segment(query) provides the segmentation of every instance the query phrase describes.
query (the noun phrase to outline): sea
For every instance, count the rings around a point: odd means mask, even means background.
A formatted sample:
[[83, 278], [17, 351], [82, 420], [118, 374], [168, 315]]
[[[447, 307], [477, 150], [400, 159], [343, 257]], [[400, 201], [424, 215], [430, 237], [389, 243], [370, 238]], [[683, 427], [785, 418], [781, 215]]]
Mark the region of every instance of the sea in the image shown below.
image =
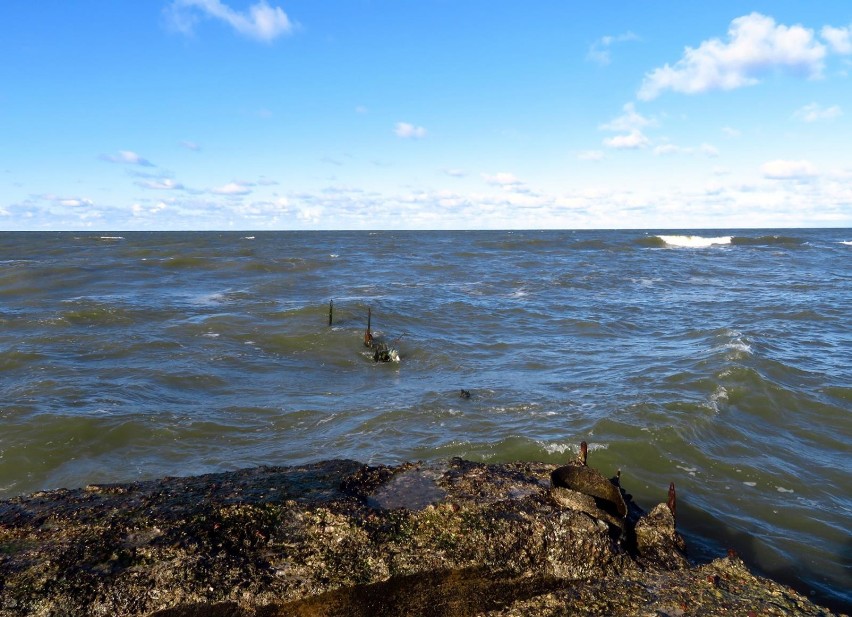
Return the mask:
[[[616, 231], [0, 232], [0, 500], [41, 490], [346, 458], [374, 465], [458, 457], [490, 463], [529, 460], [561, 463], [576, 457], [580, 441], [589, 443], [589, 464], [609, 475], [620, 469], [622, 483], [645, 510], [666, 499], [670, 481], [678, 488], [678, 525], [696, 562], [723, 556], [731, 547], [752, 567], [839, 611], [852, 606], [852, 229]], [[395, 352], [390, 362], [377, 362], [363, 343], [369, 312], [371, 334]]]

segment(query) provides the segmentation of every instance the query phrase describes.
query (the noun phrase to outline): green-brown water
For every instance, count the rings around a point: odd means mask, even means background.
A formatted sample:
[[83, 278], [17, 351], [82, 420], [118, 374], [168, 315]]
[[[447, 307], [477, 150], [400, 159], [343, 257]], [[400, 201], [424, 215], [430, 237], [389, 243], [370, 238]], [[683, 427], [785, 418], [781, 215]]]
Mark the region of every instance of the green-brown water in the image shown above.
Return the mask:
[[[849, 608], [852, 559], [849, 453], [852, 437], [852, 230], [638, 232], [0, 233], [0, 498], [47, 488], [345, 457], [373, 463], [458, 456], [484, 461], [531, 459], [557, 462], [573, 456], [580, 439], [591, 443], [590, 463], [609, 473], [621, 468], [624, 483], [646, 508], [664, 499], [670, 480], [678, 485], [680, 522], [696, 558], [714, 556], [733, 546], [750, 563], [826, 603]], [[369, 306], [374, 330], [399, 350], [400, 362], [375, 364], [361, 344]], [[328, 302], [334, 299], [334, 323], [328, 327]]]

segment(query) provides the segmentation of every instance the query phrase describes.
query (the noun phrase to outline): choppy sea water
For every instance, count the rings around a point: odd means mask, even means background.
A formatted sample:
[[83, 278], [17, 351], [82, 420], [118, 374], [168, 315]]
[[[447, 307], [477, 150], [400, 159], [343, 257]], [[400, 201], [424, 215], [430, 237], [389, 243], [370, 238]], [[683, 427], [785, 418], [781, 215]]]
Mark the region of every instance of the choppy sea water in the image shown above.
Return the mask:
[[[373, 464], [460, 456], [479, 461], [541, 460], [555, 463], [574, 457], [580, 440], [590, 442], [590, 463], [608, 474], [621, 468], [623, 483], [646, 508], [664, 500], [670, 480], [677, 484], [679, 524], [696, 560], [719, 556], [730, 546], [758, 569], [834, 607], [852, 607], [852, 481], [852, 230], [691, 231], [111, 233], [0, 233], [0, 498], [42, 489], [193, 474], [267, 464], [288, 465], [344, 456]], [[375, 363], [362, 345], [369, 307], [374, 333], [399, 350], [399, 362]]]

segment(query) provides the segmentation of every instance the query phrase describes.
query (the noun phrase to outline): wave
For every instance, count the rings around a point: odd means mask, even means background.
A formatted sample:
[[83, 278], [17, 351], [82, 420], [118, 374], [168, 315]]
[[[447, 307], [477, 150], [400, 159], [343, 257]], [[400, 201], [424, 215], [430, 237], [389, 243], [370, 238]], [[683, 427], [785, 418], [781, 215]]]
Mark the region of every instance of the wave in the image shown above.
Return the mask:
[[844, 245], [851, 246], [852, 246], [852, 241], [840, 241], [839, 243]]
[[731, 243], [734, 245], [753, 246], [798, 246], [806, 243], [803, 239], [792, 236], [769, 235], [754, 237], [742, 237], [738, 236], [733, 238]]
[[680, 248], [705, 248], [730, 245], [735, 246], [772, 246], [795, 247], [807, 244], [805, 240], [794, 236], [773, 235], [751, 236], [726, 236], [708, 237], [697, 235], [657, 235], [647, 237], [638, 241], [638, 245], [653, 248], [675, 247]]
[[656, 236], [667, 246], [683, 248], [706, 248], [714, 246], [731, 244], [733, 236], [707, 237], [688, 235], [660, 235]]

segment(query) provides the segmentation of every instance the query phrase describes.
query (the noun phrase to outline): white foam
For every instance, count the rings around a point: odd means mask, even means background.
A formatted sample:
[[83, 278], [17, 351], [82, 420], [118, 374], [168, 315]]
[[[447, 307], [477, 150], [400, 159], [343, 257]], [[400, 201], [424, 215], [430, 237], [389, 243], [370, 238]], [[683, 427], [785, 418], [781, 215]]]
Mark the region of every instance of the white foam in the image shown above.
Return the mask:
[[255, 236], [245, 236], [241, 239], [250, 240], [254, 240], [255, 238]]
[[739, 340], [735, 340], [727, 344], [725, 347], [730, 351], [729, 358], [733, 360], [740, 359], [745, 355], [752, 355], [752, 348], [744, 342]]
[[790, 489], [784, 488], [780, 486], [776, 486], [777, 491], [783, 493], [793, 493], [796, 492], [792, 489]]
[[753, 487], [757, 486], [756, 485], [756, 482], [746, 481], [742, 483], [748, 486]]
[[852, 246], [852, 241], [841, 241], [840, 244], [846, 245], [848, 246]]
[[659, 238], [668, 245], [671, 246], [686, 248], [705, 248], [717, 245], [730, 245], [733, 236], [711, 237], [693, 236], [671, 235], [660, 235]]
[[544, 449], [548, 454], [562, 454], [571, 449], [573, 447], [569, 444], [561, 443], [550, 443], [538, 442]]
[[676, 467], [685, 471], [691, 475], [691, 476], [695, 476], [698, 469], [693, 467], [688, 467], [680, 465], [676, 465]]
[[125, 238], [121, 236], [102, 236], [98, 239], [105, 240], [113, 240], [111, 241], [120, 240], [124, 240]]
[[[579, 449], [577, 445], [572, 443], [536, 441], [548, 454], [563, 454], [569, 451], [579, 453]], [[593, 452], [599, 450], [608, 449], [608, 444], [588, 444], [588, 452]]]

